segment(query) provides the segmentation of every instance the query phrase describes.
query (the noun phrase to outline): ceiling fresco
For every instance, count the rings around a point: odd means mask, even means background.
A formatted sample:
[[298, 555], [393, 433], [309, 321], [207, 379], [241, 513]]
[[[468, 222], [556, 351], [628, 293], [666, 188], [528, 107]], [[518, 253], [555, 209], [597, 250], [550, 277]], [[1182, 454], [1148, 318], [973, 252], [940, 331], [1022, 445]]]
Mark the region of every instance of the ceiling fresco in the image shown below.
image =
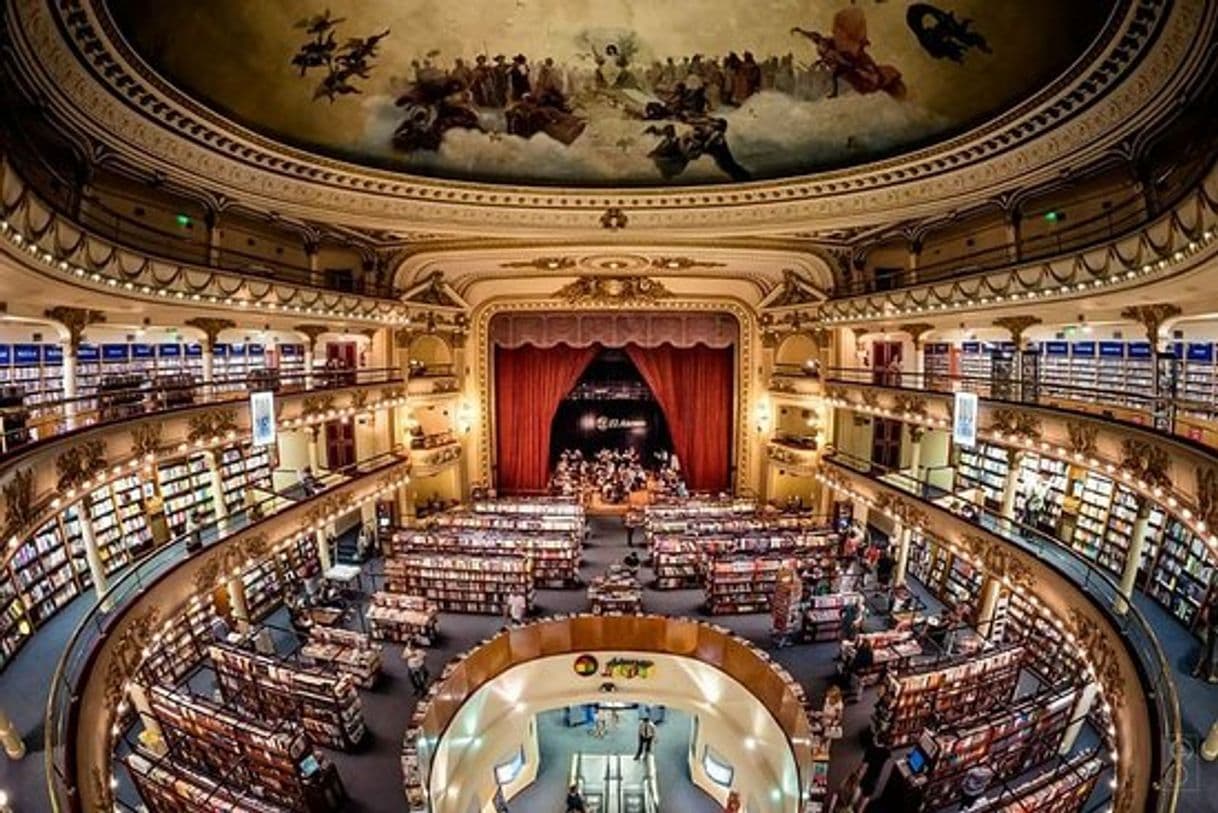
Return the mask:
[[919, 148], [978, 126], [1060, 76], [1093, 43], [1116, 4], [1099, 0], [945, 0], [930, 3], [889, 0], [685, 0], [500, 0], [490, 3], [431, 0], [216, 0], [192, 4], [147, 0], [109, 0], [104, 4], [133, 49], [167, 80], [224, 115], [270, 138], [332, 157], [436, 178], [563, 187], [670, 186], [771, 179], [852, 167]]

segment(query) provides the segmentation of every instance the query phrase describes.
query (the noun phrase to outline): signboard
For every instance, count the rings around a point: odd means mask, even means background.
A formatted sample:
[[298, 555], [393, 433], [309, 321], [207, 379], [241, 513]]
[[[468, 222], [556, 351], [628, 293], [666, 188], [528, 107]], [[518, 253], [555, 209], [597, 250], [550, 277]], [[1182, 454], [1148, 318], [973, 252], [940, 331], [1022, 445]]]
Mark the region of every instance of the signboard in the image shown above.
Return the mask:
[[250, 393], [250, 409], [252, 432], [252, 445], [256, 447], [269, 446], [274, 444], [276, 440], [276, 428], [274, 404], [274, 395], [272, 391], [259, 391]]
[[597, 676], [607, 678], [632, 679], [640, 678], [644, 679], [652, 677], [655, 666], [654, 661], [643, 659], [619, 657], [614, 657], [602, 665], [594, 655], [584, 654], [577, 657], [573, 663], [573, 668], [576, 674], [582, 677], [590, 677]]
[[954, 400], [953, 421], [953, 442], [967, 448], [973, 448], [976, 444], [978, 409], [978, 398], [976, 394], [967, 392], [956, 392]]

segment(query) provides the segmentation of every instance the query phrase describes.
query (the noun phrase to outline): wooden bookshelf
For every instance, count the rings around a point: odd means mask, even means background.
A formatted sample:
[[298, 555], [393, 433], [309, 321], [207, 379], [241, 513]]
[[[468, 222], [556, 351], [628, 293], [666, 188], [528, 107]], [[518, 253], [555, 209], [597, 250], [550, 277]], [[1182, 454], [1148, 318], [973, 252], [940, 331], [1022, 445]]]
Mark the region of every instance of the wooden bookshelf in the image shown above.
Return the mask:
[[1084, 810], [1106, 766], [1096, 754], [1086, 752], [1065, 760], [1035, 776], [980, 800], [972, 809], [976, 813], [1026, 813], [1031, 810], [1040, 813], [1077, 813]]
[[364, 616], [369, 624], [371, 637], [380, 640], [386, 640], [400, 643], [429, 644], [435, 637], [438, 616], [436, 605], [423, 597], [383, 591], [372, 594]]
[[531, 608], [535, 597], [531, 560], [525, 556], [484, 556], [410, 553], [393, 557], [385, 562], [386, 587], [389, 591], [422, 597], [435, 604], [443, 611], [463, 613], [499, 614], [504, 612], [507, 599], [512, 593], [521, 593]]
[[365, 634], [350, 630], [317, 626], [310, 629], [308, 642], [303, 646], [300, 653], [303, 658], [316, 665], [330, 668], [336, 672], [350, 676], [357, 685], [363, 688], [372, 688], [381, 674], [383, 647], [375, 643]]
[[485, 557], [525, 555], [531, 562], [535, 586], [559, 589], [569, 587], [577, 582], [582, 550], [582, 533], [578, 535], [569, 532], [484, 530], [478, 529], [456, 529], [448, 532], [399, 531], [393, 534], [391, 548], [393, 555], [418, 553], [425, 554], [467, 555]]
[[595, 578], [590, 582], [587, 591], [592, 613], [599, 615], [609, 613], [635, 614], [642, 611], [642, 592], [637, 576], [623, 565], [612, 565], [606, 574]]
[[920, 667], [913, 671], [886, 675], [881, 696], [875, 708], [872, 725], [878, 739], [890, 748], [911, 744], [932, 721], [948, 724], [988, 710], [1011, 699], [1019, 677], [1025, 652], [1021, 645], [1005, 645], [965, 660], [953, 659], [945, 664]]
[[221, 690], [229, 702], [267, 719], [299, 719], [312, 741], [342, 750], [350, 750], [362, 741], [366, 732], [361, 702], [354, 682], [348, 675], [338, 675], [331, 671], [305, 667], [287, 663], [277, 658], [222, 644], [214, 644], [207, 650]]

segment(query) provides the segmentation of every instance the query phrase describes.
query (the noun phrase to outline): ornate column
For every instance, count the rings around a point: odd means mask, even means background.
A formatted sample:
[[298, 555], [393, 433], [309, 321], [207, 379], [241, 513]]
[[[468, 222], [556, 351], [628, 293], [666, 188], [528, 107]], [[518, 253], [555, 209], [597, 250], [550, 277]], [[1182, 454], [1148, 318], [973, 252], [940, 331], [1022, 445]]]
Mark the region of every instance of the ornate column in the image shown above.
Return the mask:
[[86, 561], [94, 588], [95, 593], [99, 601], [106, 595], [108, 588], [108, 582], [103, 562], [101, 559], [92, 526], [92, 519], [84, 507], [86, 501], [81, 500], [79, 512], [80, 516], [79, 524], [82, 542], [84, 546], [86, 555]]
[[1000, 580], [988, 575], [982, 586], [976, 622], [978, 633], [986, 639], [990, 639], [993, 631], [1003, 586]]
[[330, 331], [328, 326], [316, 324], [297, 324], [293, 329], [305, 337], [304, 352], [305, 384], [306, 389], [312, 389], [314, 385], [314, 364], [316, 344], [321, 335]]
[[323, 529], [316, 531], [316, 539], [321, 569], [323, 573], [333, 567], [333, 552], [330, 550], [326, 533]]
[[[906, 371], [921, 379], [924, 372], [924, 360], [922, 336], [934, 329], [934, 326], [928, 323], [899, 324], [898, 331], [910, 334], [914, 349], [914, 356], [912, 368]], [[921, 384], [922, 389], [932, 388], [923, 380]]]
[[105, 315], [100, 311], [67, 306], [57, 306], [45, 311], [46, 317], [63, 325], [68, 330], [68, 339], [63, 348], [62, 371], [62, 385], [63, 397], [66, 401], [64, 410], [66, 430], [77, 429], [78, 404], [72, 400], [78, 396], [76, 363], [77, 364], [79, 346], [85, 330], [89, 325], [105, 322]]
[[220, 264], [221, 257], [223, 232], [219, 222], [219, 211], [208, 207], [203, 218], [206, 229], [206, 261], [208, 265], [214, 267]]
[[1181, 314], [1181, 307], [1172, 303], [1156, 303], [1154, 304], [1132, 306], [1123, 310], [1121, 316], [1139, 323], [1143, 326], [1154, 357], [1152, 372], [1153, 420], [1155, 429], [1172, 433], [1174, 421], [1174, 383], [1165, 374], [1167, 366], [1173, 363], [1160, 348], [1160, 333], [1164, 322]]
[[316, 286], [322, 285], [320, 265], [320, 246], [315, 240], [305, 240], [304, 248], [307, 259], [309, 274], [309, 284]]
[[921, 236], [910, 239], [907, 257], [907, 271], [910, 285], [918, 282], [918, 270], [920, 262], [920, 256], [923, 246]]
[[1022, 260], [1022, 222], [1023, 216], [1021, 211], [1016, 206], [1007, 212], [1006, 232], [1009, 248], [1009, 259], [1014, 262]]
[[15, 725], [2, 709], [0, 709], [0, 743], [9, 759], [16, 761], [24, 757], [26, 753], [26, 747]]
[[921, 461], [921, 442], [925, 433], [925, 428], [913, 424], [909, 424], [910, 446], [910, 457], [909, 468], [913, 477], [918, 483], [922, 483], [922, 479], [920, 475]]
[[905, 585], [907, 577], [911, 541], [913, 530], [898, 523], [895, 528], [894, 536], [897, 543], [897, 553], [893, 584], [897, 586]]
[[1083, 725], [1087, 718], [1099, 694], [1099, 685], [1093, 681], [1087, 683], [1081, 687], [1070, 716], [1070, 722], [1065, 731], [1058, 753], [1063, 756], [1070, 754], [1073, 749]]
[[1145, 498], [1137, 497], [1137, 515], [1131, 531], [1130, 545], [1121, 578], [1120, 591], [1123, 599], [1116, 602], [1115, 609], [1122, 615], [1130, 609], [1128, 603], [1132, 598], [1134, 588], [1148, 535], [1151, 504]]
[[223, 527], [229, 515], [229, 511], [224, 498], [223, 478], [220, 469], [218, 451], [209, 451], [204, 453], [207, 464], [209, 477], [213, 495], [213, 504], [215, 508], [215, 517], [218, 528]]
[[215, 393], [212, 385], [214, 378], [213, 368], [214, 356], [214, 346], [219, 335], [224, 329], [236, 328], [236, 323], [230, 319], [207, 317], [198, 317], [187, 320], [184, 324], [197, 329], [203, 333], [202, 350], [202, 372], [205, 396], [210, 397]]
[[[1027, 315], [1001, 317], [993, 321], [994, 326], [1008, 330], [1011, 335], [1015, 348], [1013, 362], [1013, 373], [1012, 380], [1015, 385], [1012, 400], [1025, 400], [1023, 373], [1024, 335], [1028, 328], [1043, 323], [1040, 317]], [[1037, 382], [1032, 381], [1033, 389]]]
[[1002, 496], [1001, 515], [1004, 519], [1014, 520], [1016, 503], [1018, 494], [1019, 474], [1021, 470], [1021, 462], [1024, 455], [1024, 450], [1011, 450], [1010, 461], [1007, 472]]
[[231, 610], [239, 630], [243, 632], [249, 628], [251, 620], [248, 605], [248, 601], [244, 583], [239, 572], [235, 575], [231, 575], [226, 582], [226, 587], [229, 597]]
[[319, 462], [320, 458], [318, 444], [318, 437], [320, 429], [318, 426], [307, 426], [304, 431], [307, 433], [307, 455], [308, 465], [311, 471], [315, 474], [320, 471], [321, 467]]

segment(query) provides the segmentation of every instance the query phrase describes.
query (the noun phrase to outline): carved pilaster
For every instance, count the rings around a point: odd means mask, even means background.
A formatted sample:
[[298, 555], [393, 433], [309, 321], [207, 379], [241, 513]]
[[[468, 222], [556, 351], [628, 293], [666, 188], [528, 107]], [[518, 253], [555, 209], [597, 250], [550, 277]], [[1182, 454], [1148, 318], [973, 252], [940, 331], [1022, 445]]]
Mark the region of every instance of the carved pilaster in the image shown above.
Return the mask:
[[1009, 331], [1017, 350], [1023, 350], [1023, 334], [1031, 327], [1042, 323], [1042, 319], [1036, 316], [1022, 315], [1000, 317], [994, 320], [992, 325]]
[[898, 331], [906, 333], [910, 335], [914, 344], [915, 350], [921, 350], [922, 346], [922, 336], [934, 329], [934, 325], [927, 323], [913, 323], [909, 324], [903, 324], [898, 326]]
[[1131, 306], [1121, 311], [1122, 318], [1133, 320], [1141, 324], [1146, 332], [1147, 338], [1153, 349], [1158, 347], [1159, 336], [1162, 325], [1165, 321], [1181, 314], [1181, 308], [1177, 305], [1170, 303], [1155, 303], [1151, 304]]
[[69, 331], [68, 344], [73, 354], [78, 349], [85, 329], [92, 324], [102, 323], [106, 321], [105, 315], [102, 311], [66, 306], [56, 306], [45, 311], [46, 317], [62, 324]]
[[204, 334], [203, 348], [209, 352], [213, 351], [217, 338], [223, 330], [235, 328], [236, 324], [233, 320], [221, 318], [207, 317], [196, 317], [185, 321], [185, 325], [198, 329]]
[[294, 330], [305, 336], [308, 340], [308, 346], [311, 353], [314, 350], [318, 339], [321, 335], [330, 331], [329, 326], [314, 324], [303, 324], [294, 326]]

